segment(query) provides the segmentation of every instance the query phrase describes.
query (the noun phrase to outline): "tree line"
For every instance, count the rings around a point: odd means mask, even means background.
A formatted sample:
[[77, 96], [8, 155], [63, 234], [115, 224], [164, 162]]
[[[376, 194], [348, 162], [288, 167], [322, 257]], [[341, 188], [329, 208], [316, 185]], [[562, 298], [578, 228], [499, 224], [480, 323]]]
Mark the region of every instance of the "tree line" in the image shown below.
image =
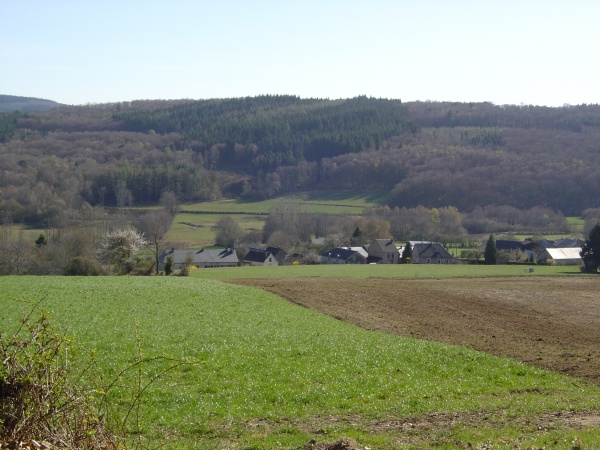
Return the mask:
[[344, 100], [304, 99], [292, 96], [262, 96], [236, 99], [196, 101], [143, 101], [61, 108], [45, 112], [0, 113], [0, 220], [19, 222], [48, 222], [68, 210], [76, 211], [86, 205], [112, 207], [156, 204], [164, 192], [174, 192], [182, 202], [218, 199], [222, 196], [256, 199], [270, 198], [300, 190], [327, 189], [388, 190], [386, 202], [390, 208], [440, 208], [453, 206], [464, 214], [491, 205], [506, 205], [517, 209], [546, 208], [568, 215], [579, 215], [586, 209], [598, 207], [600, 159], [600, 109], [596, 104], [557, 108], [494, 105], [487, 103], [412, 102], [361, 97]]

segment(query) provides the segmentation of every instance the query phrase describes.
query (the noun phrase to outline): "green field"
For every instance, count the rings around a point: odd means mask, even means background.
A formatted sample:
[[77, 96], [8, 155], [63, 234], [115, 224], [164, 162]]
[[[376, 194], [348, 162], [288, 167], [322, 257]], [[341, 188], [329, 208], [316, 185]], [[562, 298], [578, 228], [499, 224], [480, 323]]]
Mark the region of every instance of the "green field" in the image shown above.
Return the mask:
[[274, 267], [245, 267], [200, 269], [189, 271], [192, 277], [210, 279], [252, 278], [282, 278], [305, 277], [341, 277], [364, 278], [437, 278], [460, 277], [526, 276], [553, 275], [571, 275], [581, 273], [579, 266], [528, 266], [506, 265], [441, 265], [437, 264], [423, 265], [418, 264], [398, 265], [378, 264], [358, 265], [346, 265], [327, 264], [319, 265], [278, 266]]
[[276, 204], [281, 202], [297, 204], [300, 209], [305, 212], [340, 214], [351, 214], [362, 213], [363, 208], [383, 205], [385, 198], [386, 192], [382, 191], [367, 192], [363, 191], [317, 191], [284, 196], [273, 199], [255, 202], [236, 200], [223, 200], [211, 202], [205, 202], [189, 205], [183, 205], [181, 209], [187, 211], [225, 213], [237, 214], [241, 213], [256, 214], [267, 214]]
[[[138, 336], [143, 356], [164, 355], [198, 362], [167, 373], [146, 392], [139, 417], [143, 435], [154, 446], [164, 443], [167, 448], [248, 449], [299, 448], [313, 439], [332, 441], [348, 435], [364, 446], [379, 449], [412, 448], [485, 448], [528, 448], [573, 448], [573, 442], [583, 442], [583, 448], [600, 448], [600, 428], [568, 429], [558, 426], [541, 430], [529, 424], [529, 420], [547, 412], [596, 411], [600, 402], [600, 390], [581, 381], [462, 348], [415, 340], [364, 330], [292, 304], [272, 294], [198, 277], [219, 274], [216, 270], [194, 271], [194, 277], [3, 277], [0, 298], [0, 329], [14, 330], [25, 307], [17, 298], [43, 299], [42, 306], [51, 313], [51, 320], [88, 348], [93, 349], [107, 378], [135, 359]], [[372, 428], [373, 422], [419, 418], [443, 414], [481, 418], [476, 428], [460, 421], [442, 430], [423, 431], [411, 437], [413, 445], [400, 447], [398, 431]], [[269, 273], [285, 276], [298, 267], [270, 269], [256, 268], [229, 269], [228, 274]], [[362, 266], [362, 276], [382, 276], [385, 266]], [[126, 404], [127, 388], [113, 394], [116, 405]], [[150, 377], [164, 366], [144, 366], [144, 376]], [[358, 270], [351, 276], [359, 276], [358, 267], [336, 267], [338, 275], [346, 269]], [[322, 276], [335, 274], [321, 272], [329, 267], [316, 267]], [[432, 270], [432, 266], [414, 269]]]
[[213, 245], [215, 236], [214, 226], [222, 215], [230, 215], [240, 226], [244, 232], [262, 230], [263, 226], [268, 214], [277, 204], [282, 202], [295, 205], [299, 211], [307, 213], [315, 213], [357, 215], [362, 214], [365, 208], [380, 205], [386, 194], [377, 190], [369, 194], [362, 191], [337, 191], [333, 192], [319, 191], [321, 192], [297, 194], [256, 202], [252, 202], [229, 199], [217, 201], [182, 205], [181, 210], [176, 216], [166, 240], [179, 247], [194, 248]]

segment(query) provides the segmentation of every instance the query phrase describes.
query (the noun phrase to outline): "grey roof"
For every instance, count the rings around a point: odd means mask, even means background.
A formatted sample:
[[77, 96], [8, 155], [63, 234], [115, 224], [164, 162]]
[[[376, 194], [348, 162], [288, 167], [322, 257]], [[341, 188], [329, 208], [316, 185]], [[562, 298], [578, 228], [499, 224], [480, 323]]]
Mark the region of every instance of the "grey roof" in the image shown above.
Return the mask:
[[268, 247], [267, 246], [266, 251], [272, 254], [273, 256], [278, 257], [280, 253], [285, 256], [287, 256], [287, 252], [283, 249], [280, 247]]
[[271, 253], [266, 250], [253, 248], [250, 248], [249, 251], [244, 258], [244, 261], [248, 261], [255, 262], [264, 263], [265, 261]]
[[525, 248], [523, 244], [523, 243], [517, 241], [511, 240], [496, 240], [495, 242], [497, 251], [498, 250], [519, 250], [523, 251]]
[[384, 252], [397, 253], [398, 251], [392, 239], [375, 239], [375, 241], [373, 241], [378, 243], [380, 247]]
[[350, 248], [346, 247], [338, 247], [323, 253], [319, 256], [326, 258], [332, 258], [336, 259], [347, 260], [357, 253], [359, 259], [366, 259], [366, 256], [364, 254], [364, 250], [360, 251], [355, 247]]
[[177, 265], [184, 264], [188, 261], [188, 257], [192, 260], [189, 262], [193, 265], [201, 264], [238, 263], [238, 258], [236, 252], [230, 248], [223, 249], [179, 250], [171, 250], [162, 254], [160, 258], [162, 263], [168, 255], [173, 257], [173, 263]]
[[419, 256], [417, 258], [446, 259], [455, 259], [441, 244], [437, 243], [429, 242], [431, 243], [415, 244], [415, 245], [412, 251], [413, 255]]

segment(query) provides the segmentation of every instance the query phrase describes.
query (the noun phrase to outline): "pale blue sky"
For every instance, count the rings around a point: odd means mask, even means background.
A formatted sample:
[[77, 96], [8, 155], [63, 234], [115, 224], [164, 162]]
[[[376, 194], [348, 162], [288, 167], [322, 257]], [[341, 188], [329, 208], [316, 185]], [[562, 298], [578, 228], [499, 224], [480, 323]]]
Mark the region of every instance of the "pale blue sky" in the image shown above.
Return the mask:
[[140, 99], [217, 98], [289, 93], [303, 97], [346, 98], [359, 95], [410, 100], [490, 101], [496, 104], [525, 104], [550, 105], [600, 103], [600, 1], [592, 0], [396, 0], [213, 0], [0, 0], [0, 94], [40, 97], [70, 104], [99, 103]]

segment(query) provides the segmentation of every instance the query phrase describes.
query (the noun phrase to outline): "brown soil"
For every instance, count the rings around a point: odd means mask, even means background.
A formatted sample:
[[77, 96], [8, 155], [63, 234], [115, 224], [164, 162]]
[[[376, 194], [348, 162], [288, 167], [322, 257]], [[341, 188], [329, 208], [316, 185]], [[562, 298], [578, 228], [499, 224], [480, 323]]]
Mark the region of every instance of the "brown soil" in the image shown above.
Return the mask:
[[[531, 365], [564, 373], [600, 386], [600, 277], [575, 276], [571, 277], [547, 277], [448, 279], [344, 279], [317, 278], [234, 280], [230, 282], [269, 290], [292, 302], [368, 329], [409, 337], [465, 346], [499, 356], [512, 358]], [[358, 421], [370, 432], [377, 433], [394, 430], [399, 432], [398, 444], [413, 444], [420, 446], [438, 431], [451, 428], [456, 423], [477, 425], [486, 419], [475, 413], [453, 415], [441, 414], [415, 418], [402, 418], [365, 424], [362, 418], [342, 417], [318, 417], [315, 424], [297, 423], [298, 427], [314, 430], [331, 422]], [[572, 412], [551, 412], [528, 419], [523, 425], [543, 430], [559, 425], [577, 429], [600, 426], [600, 413], [596, 411]], [[351, 440], [331, 442], [317, 442], [321, 437], [316, 432], [315, 437], [304, 449], [345, 449], [354, 450], [362, 448]]]
[[290, 301], [365, 328], [404, 336], [465, 346], [495, 355], [512, 358], [539, 367], [549, 369], [587, 380], [600, 386], [600, 277], [575, 276], [571, 277], [542, 277], [450, 279], [352, 279], [310, 278], [231, 280], [236, 283], [261, 288], [275, 293]]

